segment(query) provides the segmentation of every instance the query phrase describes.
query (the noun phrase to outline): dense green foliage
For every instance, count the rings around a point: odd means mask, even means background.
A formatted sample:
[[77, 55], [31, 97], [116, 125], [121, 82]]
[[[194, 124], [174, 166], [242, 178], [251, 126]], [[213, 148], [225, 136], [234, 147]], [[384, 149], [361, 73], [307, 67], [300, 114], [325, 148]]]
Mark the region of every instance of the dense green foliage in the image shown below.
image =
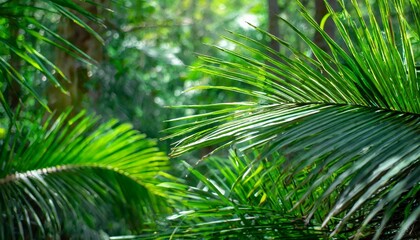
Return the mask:
[[[198, 70], [206, 73], [247, 84], [249, 87], [213, 86], [200, 86], [192, 89], [222, 89], [256, 97], [258, 102], [201, 105], [190, 107], [211, 110], [207, 113], [178, 119], [182, 123], [168, 131], [175, 132], [170, 137], [186, 136], [177, 142], [171, 155], [176, 156], [195, 149], [220, 144], [219, 148], [230, 147], [247, 156], [252, 151], [244, 169], [231, 174], [236, 177], [227, 190], [234, 191], [238, 188], [248, 197], [257, 195], [260, 200], [259, 208], [267, 202], [281, 205], [268, 208], [278, 211], [285, 207], [277, 216], [288, 219], [286, 214], [295, 215], [288, 220], [302, 219], [307, 223], [323, 227], [331, 237], [344, 232], [341, 237], [368, 238], [380, 239], [394, 237], [398, 239], [406, 235], [410, 238], [418, 237], [418, 219], [420, 212], [418, 203], [420, 146], [419, 116], [420, 112], [420, 77], [416, 65], [419, 39], [418, 18], [411, 25], [406, 16], [406, 12], [418, 11], [418, 2], [382, 1], [375, 4], [360, 4], [353, 0], [350, 8], [340, 1], [341, 8], [335, 11], [327, 4], [339, 34], [339, 40], [332, 39], [314, 20], [302, 5], [302, 15], [323, 37], [329, 47], [328, 51], [322, 49], [300, 30], [289, 24], [308, 45], [313, 54], [313, 59], [295, 49], [292, 45], [257, 28], [260, 32], [273, 38], [290, 51], [290, 56], [273, 51], [256, 40], [245, 35], [233, 34], [243, 40], [228, 39], [248, 52], [259, 55], [264, 61], [227, 49], [223, 51], [242, 60], [234, 62], [207, 56], [201, 58], [207, 63]], [[230, 193], [226, 195], [208, 179], [200, 178], [207, 187], [220, 197], [233, 197], [225, 200], [237, 206], [235, 195]], [[247, 190], [240, 185], [248, 182], [256, 176], [260, 176], [252, 188]], [[260, 217], [267, 209], [252, 208]], [[257, 237], [260, 229], [256, 223], [254, 230]], [[228, 176], [219, 177], [221, 186]], [[227, 167], [215, 167], [223, 173]], [[256, 206], [248, 199], [247, 206]], [[240, 210], [230, 209], [240, 216]], [[362, 7], [367, 13], [366, 17], [362, 15]], [[233, 225], [227, 224], [224, 229], [230, 229]], [[280, 62], [267, 53], [277, 56]]]
[[[62, 0], [24, 1], [9, 0], [0, 3], [0, 211], [0, 239], [7, 239], [252, 239], [419, 239], [420, 141], [420, 6], [418, 0], [338, 1], [297, 1], [279, 4], [280, 37], [267, 32], [268, 16], [265, 4], [223, 0], [217, 1], [81, 1]], [[326, 6], [329, 13], [321, 22], [313, 18], [320, 5]], [[166, 150], [171, 142], [173, 162], [157, 147]], [[137, 130], [155, 138], [165, 134], [159, 145]], [[218, 38], [222, 28], [230, 30], [223, 39]], [[50, 91], [57, 90], [65, 94], [52, 96]], [[273, 43], [279, 43], [279, 51], [272, 50]], [[61, 97], [60, 105], [50, 104]]]
[[68, 114], [61, 114], [56, 121], [49, 119], [43, 125], [37, 122], [23, 127], [13, 135], [9, 134], [3, 141], [10, 144], [3, 144], [1, 151], [2, 167], [0, 183], [2, 221], [0, 235], [1, 239], [20, 238], [38, 239], [47, 237], [55, 239], [71, 236], [78, 238], [99, 238], [98, 234], [120, 233], [128, 228], [134, 230], [155, 225], [156, 218], [166, 209], [162, 191], [155, 187], [156, 177], [160, 172], [168, 169], [169, 164], [166, 156], [156, 148], [156, 143], [147, 139], [127, 124], [119, 124], [113, 121], [98, 125], [98, 119], [80, 114], [74, 118], [68, 119]]

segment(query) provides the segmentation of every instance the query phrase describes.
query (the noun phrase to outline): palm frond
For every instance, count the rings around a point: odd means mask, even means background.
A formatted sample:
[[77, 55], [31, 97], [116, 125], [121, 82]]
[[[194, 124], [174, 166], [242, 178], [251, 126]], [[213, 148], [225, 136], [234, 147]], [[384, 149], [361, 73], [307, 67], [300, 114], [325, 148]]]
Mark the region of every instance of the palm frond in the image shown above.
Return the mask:
[[[279, 42], [291, 55], [287, 56], [274, 51], [258, 41], [239, 34], [233, 35], [241, 40], [228, 39], [262, 61], [225, 49], [220, 49], [239, 60], [231, 62], [207, 56], [200, 57], [207, 64], [197, 70], [214, 76], [249, 84], [247, 89], [225, 86], [206, 86], [195, 89], [222, 89], [249, 95], [261, 100], [255, 103], [214, 105], [207, 113], [175, 120], [183, 123], [167, 131], [170, 137], [184, 136], [176, 144], [171, 155], [176, 156], [205, 146], [235, 147], [244, 152], [258, 148], [261, 154], [255, 157], [255, 162], [271, 159], [274, 154], [284, 154], [284, 160], [281, 164], [284, 184], [292, 184], [301, 173], [305, 171], [306, 177], [289, 193], [305, 192], [295, 204], [294, 209], [303, 204], [308, 223], [317, 214], [323, 226], [331, 230], [332, 236], [351, 225], [355, 226], [350, 234], [356, 238], [394, 236], [399, 239], [405, 236], [415, 238], [419, 214], [418, 205], [420, 145], [420, 74], [415, 68], [418, 48], [414, 47], [412, 41], [418, 41], [418, 35], [410, 34], [417, 26], [410, 26], [405, 11], [406, 7], [415, 9], [414, 1], [400, 1], [394, 0], [363, 4], [353, 0], [349, 10], [343, 0], [339, 11], [327, 6], [341, 38], [335, 41], [322, 29], [302, 6], [302, 15], [323, 37], [330, 48], [330, 53], [323, 50], [304, 33], [284, 20], [307, 44], [315, 58], [301, 53], [290, 44], [257, 28], [262, 33]], [[318, 195], [308, 206], [305, 199], [316, 191]], [[332, 203], [326, 200], [332, 195], [337, 197]], [[367, 10], [367, 15], [363, 15], [362, 7]], [[274, 53], [281, 62], [273, 58]], [[215, 106], [219, 107], [217, 111], [212, 111]], [[413, 23], [418, 24], [418, 18]]]
[[12, 134], [12, 128], [7, 136], [2, 142], [1, 159], [0, 193], [1, 191], [0, 210], [3, 214], [0, 229], [0, 238], [18, 239], [60, 238], [67, 236], [79, 236], [84, 238], [91, 234], [97, 238], [101, 231], [105, 233], [123, 233], [127, 230], [125, 226], [135, 232], [152, 230], [158, 215], [167, 209], [163, 200], [164, 193], [156, 185], [157, 181], [156, 177], [169, 166], [166, 155], [158, 150], [155, 142], [147, 139], [127, 124], [120, 124], [116, 121], [109, 121], [98, 126], [98, 118], [87, 117], [83, 112], [70, 120], [67, 113], [59, 116], [56, 121], [49, 120], [43, 125], [34, 124], [28, 129], [23, 128], [18, 133]]

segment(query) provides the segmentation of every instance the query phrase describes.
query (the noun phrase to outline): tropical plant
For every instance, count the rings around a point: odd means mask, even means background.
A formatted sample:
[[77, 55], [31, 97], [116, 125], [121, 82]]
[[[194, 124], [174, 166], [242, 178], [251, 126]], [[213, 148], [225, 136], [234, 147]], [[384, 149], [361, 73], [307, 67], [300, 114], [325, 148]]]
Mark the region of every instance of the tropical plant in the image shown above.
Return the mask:
[[[338, 38], [333, 40], [301, 5], [301, 13], [328, 45], [328, 51], [321, 49], [304, 32], [283, 19], [302, 39], [311, 51], [307, 54], [297, 50], [290, 44], [256, 27], [258, 31], [280, 43], [282, 47], [289, 50], [290, 55], [282, 54], [247, 36], [235, 33], [242, 41], [226, 38], [253, 55], [260, 55], [262, 62], [228, 49], [220, 49], [238, 59], [234, 62], [208, 56], [199, 57], [206, 63], [198, 71], [246, 84], [250, 87], [214, 86], [194, 87], [190, 90], [220, 89], [240, 93], [259, 99], [253, 102], [218, 103], [180, 107], [204, 110], [209, 112], [172, 120], [179, 122], [178, 126], [168, 129], [169, 138], [181, 137], [174, 147], [172, 156], [178, 156], [184, 153], [208, 146], [231, 147], [247, 161], [218, 161], [213, 170], [217, 174], [203, 175], [190, 166], [190, 170], [201, 182], [201, 196], [192, 198], [195, 188], [179, 188], [189, 205], [192, 199], [197, 199], [197, 204], [180, 212], [181, 220], [174, 232], [175, 236], [227, 237], [231, 234], [256, 238], [269, 229], [268, 238], [283, 238], [281, 234], [273, 234], [276, 226], [285, 229], [290, 225], [282, 225], [286, 220], [306, 222], [311, 237], [325, 236], [349, 239], [415, 239], [419, 237], [420, 143], [420, 74], [418, 70], [420, 30], [419, 2], [415, 0], [385, 0], [372, 3], [353, 0], [349, 3], [339, 0], [340, 9], [334, 9], [326, 2], [329, 13], [337, 28]], [[215, 160], [203, 160], [211, 165]], [[267, 228], [260, 226], [268, 222]], [[203, 202], [205, 206], [196, 207]], [[263, 221], [256, 221], [259, 216]]]
[[60, 239], [70, 237], [96, 239], [105, 234], [119, 234], [152, 230], [158, 218], [157, 214], [165, 212], [167, 208], [162, 197], [164, 194], [156, 185], [158, 181], [156, 177], [170, 165], [166, 155], [157, 149], [156, 142], [146, 139], [128, 124], [120, 124], [115, 120], [98, 125], [99, 118], [86, 116], [83, 112], [73, 118], [69, 118], [69, 112], [61, 115], [54, 122], [51, 118], [44, 123], [25, 124], [20, 130], [15, 132], [9, 131], [5, 139], [1, 140], [0, 145], [1, 174], [0, 179], [0, 208], [1, 216], [0, 239], [38, 239], [43, 238]]

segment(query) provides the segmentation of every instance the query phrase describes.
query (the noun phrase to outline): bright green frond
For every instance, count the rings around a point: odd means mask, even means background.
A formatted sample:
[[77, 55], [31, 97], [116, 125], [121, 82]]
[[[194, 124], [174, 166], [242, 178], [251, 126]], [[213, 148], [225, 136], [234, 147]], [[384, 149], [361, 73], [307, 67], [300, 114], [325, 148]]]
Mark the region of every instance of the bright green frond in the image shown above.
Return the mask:
[[129, 125], [111, 121], [98, 125], [98, 118], [87, 117], [82, 113], [74, 118], [69, 119], [68, 114], [60, 115], [56, 121], [50, 119], [43, 125], [34, 124], [13, 135], [13, 127], [3, 141], [1, 152], [0, 201], [0, 211], [8, 214], [3, 215], [0, 227], [0, 238], [21, 238], [36, 239], [49, 237], [60, 238], [75, 234], [86, 236], [93, 234], [97, 239], [100, 233], [121, 233], [125, 226], [134, 231], [153, 229], [158, 214], [166, 211], [167, 207], [163, 198], [164, 194], [161, 188], [156, 187], [157, 179], [161, 172], [170, 167], [165, 153], [159, 152], [154, 141], [146, 139]]

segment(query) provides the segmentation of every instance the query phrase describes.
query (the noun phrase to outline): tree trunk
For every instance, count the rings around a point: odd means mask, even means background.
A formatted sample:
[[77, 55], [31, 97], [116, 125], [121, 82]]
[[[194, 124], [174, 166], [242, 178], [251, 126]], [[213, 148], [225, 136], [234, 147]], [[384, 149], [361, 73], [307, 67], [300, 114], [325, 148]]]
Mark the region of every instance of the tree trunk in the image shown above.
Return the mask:
[[[281, 36], [280, 35], [280, 31], [278, 19], [278, 15], [280, 14], [280, 8], [277, 0], [268, 0], [268, 32], [273, 35], [277, 37]], [[277, 52], [280, 50], [280, 46], [279, 42], [278, 42], [273, 39], [271, 39], [270, 43], [270, 47]]]
[[[322, 20], [328, 13], [324, 0], [316, 0], [315, 3], [315, 19], [317, 23], [321, 23]], [[329, 47], [327, 43], [319, 32], [316, 32], [313, 40], [320, 48], [329, 53], [330, 51]], [[327, 34], [332, 38], [334, 38], [335, 34], [335, 27], [334, 23], [330, 17], [326, 22], [324, 26], [324, 29]], [[337, 4], [337, 0], [328, 0], [328, 3], [334, 8], [336, 8]]]
[[[69, 95], [64, 94], [57, 88], [53, 86], [49, 86], [47, 95], [49, 107], [54, 111], [61, 112], [65, 110], [69, 107], [73, 107], [73, 113], [75, 114], [81, 110], [83, 101], [88, 92], [86, 85], [91, 75], [92, 70], [85, 64], [69, 55], [63, 51], [58, 50], [56, 54], [56, 64], [70, 81], [70, 83], [60, 79], [64, 87], [69, 93]], [[59, 34], [98, 62], [102, 62], [103, 54], [102, 46], [98, 40], [84, 29], [67, 18], [62, 20], [58, 30]], [[83, 2], [79, 3], [92, 14], [98, 15], [98, 7], [94, 5]], [[95, 31], [99, 32], [99, 27], [92, 23], [91, 26]], [[99, 1], [97, 3], [101, 4]]]
[[[10, 77], [7, 82], [5, 92], [5, 98], [8, 102], [12, 112], [19, 106], [19, 104], [21, 96], [21, 87], [19, 83]], [[10, 34], [10, 38], [9, 36], [10, 42], [11, 42], [15, 44], [19, 34], [19, 30], [20, 28], [17, 19], [10, 19], [9, 24]], [[15, 70], [19, 72], [21, 65], [20, 58], [12, 51], [10, 51], [10, 64]]]

